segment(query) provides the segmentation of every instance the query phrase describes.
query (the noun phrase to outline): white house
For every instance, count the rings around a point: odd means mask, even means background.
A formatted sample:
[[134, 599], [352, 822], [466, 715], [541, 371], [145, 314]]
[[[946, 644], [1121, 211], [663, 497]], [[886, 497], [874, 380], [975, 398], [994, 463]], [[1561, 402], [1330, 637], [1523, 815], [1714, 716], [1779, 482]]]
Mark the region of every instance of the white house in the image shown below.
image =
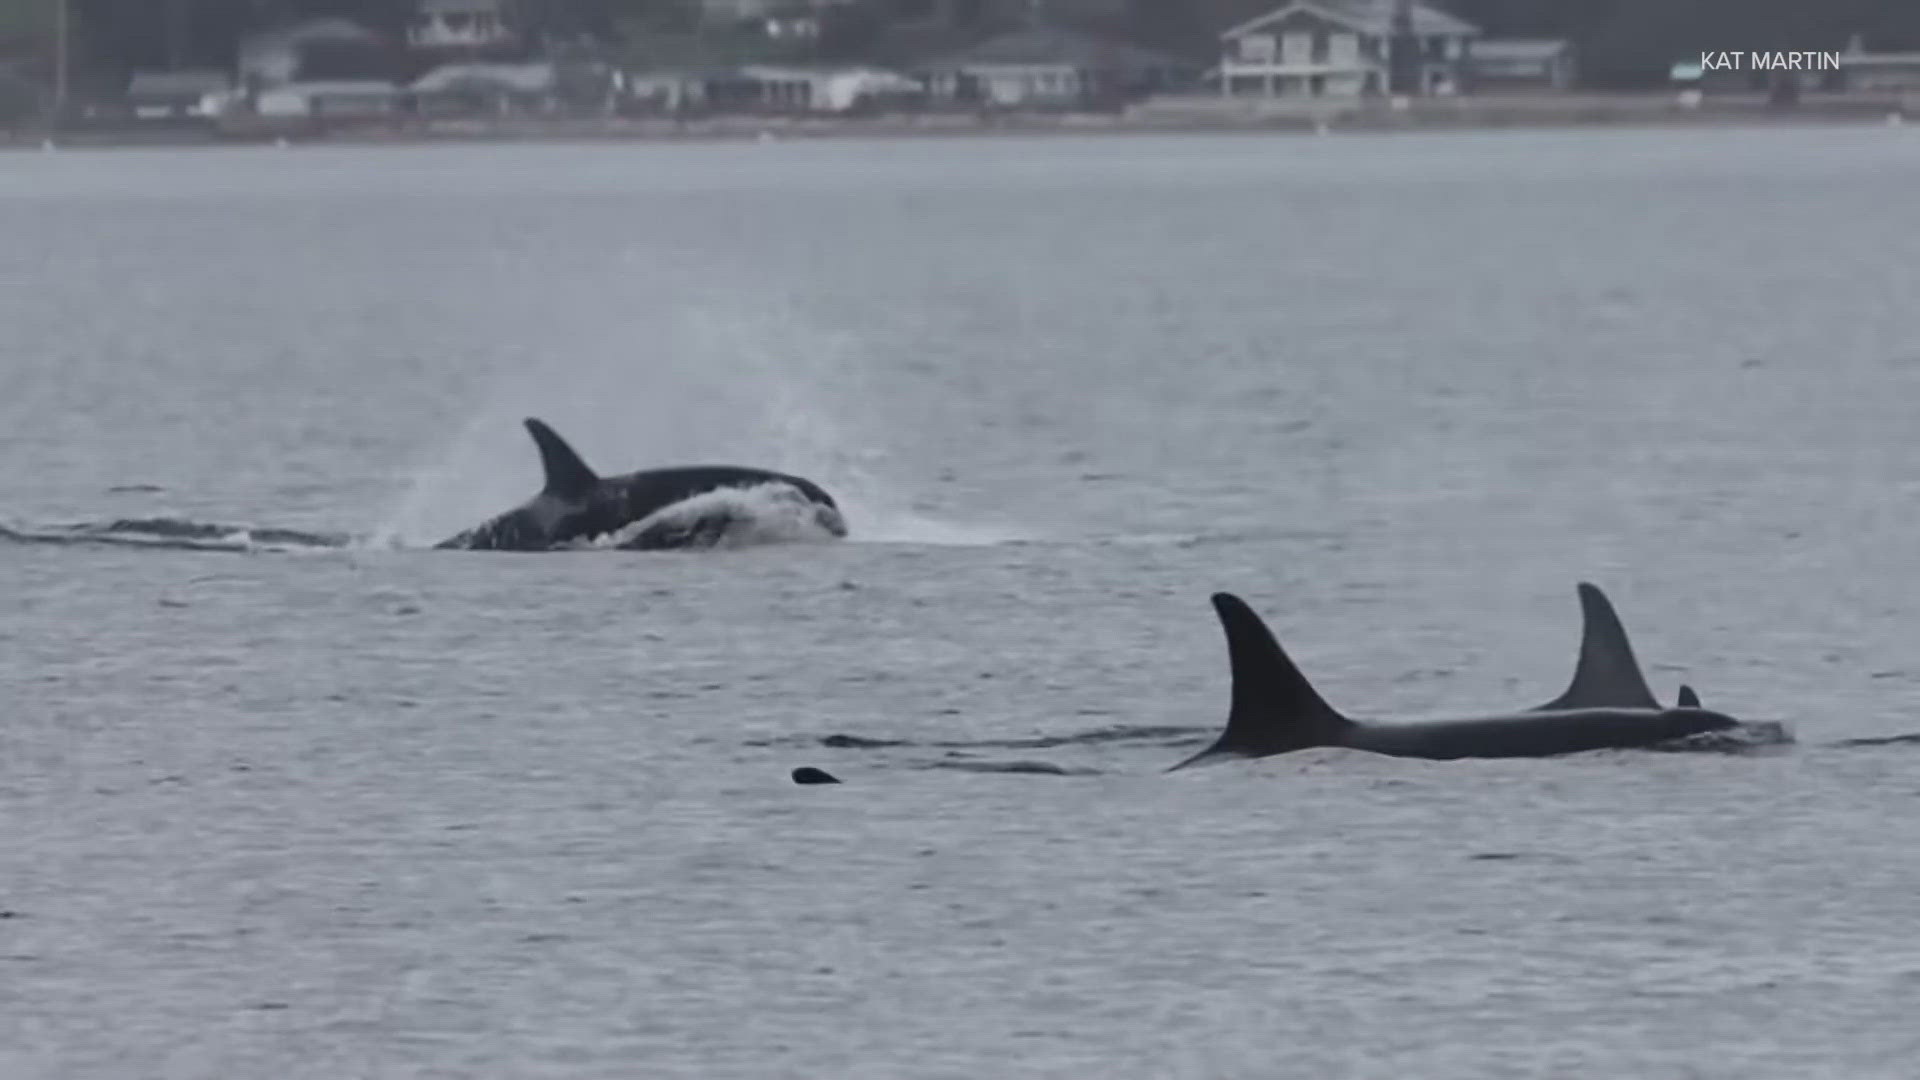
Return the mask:
[[[1398, 0], [1296, 0], [1222, 33], [1222, 60], [1216, 72], [1223, 96], [1254, 95], [1272, 97], [1354, 97], [1387, 92]], [[1440, 9], [1414, 0], [1406, 0], [1410, 29], [1420, 50], [1420, 85], [1425, 93], [1442, 94], [1458, 92], [1478, 28]]]
[[1558, 39], [1488, 39], [1473, 42], [1468, 60], [1469, 86], [1475, 90], [1510, 89], [1517, 90], [1565, 90], [1572, 86], [1576, 77], [1575, 55], [1571, 42]]
[[750, 65], [736, 69], [724, 77], [708, 79], [704, 90], [704, 102], [715, 107], [786, 112], [845, 112], [869, 100], [890, 96], [918, 94], [923, 88], [920, 82], [887, 70], [861, 66], [796, 66]]
[[262, 90], [257, 96], [255, 112], [262, 117], [387, 117], [401, 113], [403, 97], [399, 89], [391, 83], [368, 80], [326, 80], [293, 82]]
[[703, 21], [715, 24], [735, 24], [747, 22], [767, 22], [770, 26], [781, 24], [802, 24], [810, 20], [817, 24], [822, 11], [851, 4], [856, 0], [696, 0]]
[[1121, 98], [1175, 84], [1192, 69], [1179, 59], [1087, 33], [1058, 27], [1036, 26], [994, 37], [947, 57], [917, 66], [934, 98], [952, 102], [1007, 107], [1074, 107]]
[[1849, 90], [1863, 92], [1920, 93], [1920, 52], [1888, 53], [1869, 53], [1851, 49], [1840, 56], [1843, 85]]
[[154, 119], [209, 115], [231, 90], [232, 80], [225, 71], [200, 69], [175, 71], [135, 71], [130, 79], [126, 96], [135, 116], [142, 119]]
[[549, 113], [559, 108], [560, 76], [555, 64], [542, 62], [514, 63], [463, 62], [441, 65], [424, 74], [409, 87], [416, 107], [422, 114], [439, 116], [484, 113], [501, 115]]

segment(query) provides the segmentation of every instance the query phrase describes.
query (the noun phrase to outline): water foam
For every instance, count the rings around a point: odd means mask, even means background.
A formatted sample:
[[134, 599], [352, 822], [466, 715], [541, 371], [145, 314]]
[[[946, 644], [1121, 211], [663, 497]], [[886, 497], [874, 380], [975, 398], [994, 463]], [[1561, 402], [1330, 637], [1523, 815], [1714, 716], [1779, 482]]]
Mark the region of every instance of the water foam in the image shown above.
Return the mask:
[[785, 543], [829, 542], [845, 535], [847, 529], [838, 510], [813, 502], [790, 484], [768, 483], [748, 487], [726, 488], [704, 492], [671, 505], [611, 533], [580, 542], [575, 547], [649, 550], [663, 548], [703, 548], [726, 549]]
[[[989, 545], [1027, 538], [1012, 527], [939, 520], [915, 505], [914, 494], [884, 467], [893, 461], [873, 429], [884, 416], [882, 397], [869, 383], [876, 362], [869, 349], [851, 334], [823, 329], [790, 304], [773, 301], [741, 284], [728, 293], [753, 296], [752, 307], [704, 296], [673, 304], [654, 297], [642, 326], [575, 326], [536, 357], [504, 353], [468, 384], [475, 392], [459, 435], [431, 452], [372, 535], [375, 545], [428, 546], [529, 497], [540, 485], [538, 460], [520, 427], [523, 416], [546, 419], [595, 467], [609, 474], [673, 465], [733, 463], [784, 471], [813, 479], [836, 498], [853, 542]], [[649, 342], [636, 358], [632, 340]]]
[[354, 538], [340, 533], [323, 533], [266, 526], [200, 522], [182, 518], [160, 517], [144, 519], [123, 519], [50, 525], [0, 524], [0, 541], [21, 544], [104, 546], [224, 552], [296, 552], [333, 550], [353, 545]]

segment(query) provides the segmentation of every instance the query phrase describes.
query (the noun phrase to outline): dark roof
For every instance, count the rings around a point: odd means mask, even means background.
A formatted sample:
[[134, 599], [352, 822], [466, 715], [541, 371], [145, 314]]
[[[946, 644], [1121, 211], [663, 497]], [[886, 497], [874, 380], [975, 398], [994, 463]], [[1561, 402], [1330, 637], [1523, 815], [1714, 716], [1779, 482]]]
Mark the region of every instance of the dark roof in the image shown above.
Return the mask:
[[959, 51], [916, 65], [919, 69], [951, 70], [977, 66], [1056, 66], [1087, 70], [1155, 70], [1193, 66], [1179, 58], [1062, 27], [1033, 27], [996, 36]]

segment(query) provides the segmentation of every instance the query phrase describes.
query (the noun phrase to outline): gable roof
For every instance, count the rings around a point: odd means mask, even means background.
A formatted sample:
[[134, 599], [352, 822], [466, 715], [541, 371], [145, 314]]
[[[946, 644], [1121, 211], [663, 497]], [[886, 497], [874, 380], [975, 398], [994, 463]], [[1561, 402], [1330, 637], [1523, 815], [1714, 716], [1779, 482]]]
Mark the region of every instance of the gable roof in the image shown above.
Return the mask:
[[558, 81], [558, 72], [552, 63], [494, 63], [472, 62], [441, 65], [428, 71], [412, 84], [411, 89], [424, 92], [436, 92], [475, 87], [483, 87], [527, 93], [539, 93], [553, 89]]
[[[1308, 11], [1366, 34], [1387, 35], [1392, 33], [1396, 0], [1295, 0], [1256, 18], [1224, 31], [1221, 38], [1233, 38], [1264, 27], [1298, 11]], [[1420, 36], [1479, 36], [1480, 29], [1438, 8], [1416, 0], [1411, 5], [1412, 32]]]
[[1188, 63], [1179, 58], [1062, 27], [1031, 27], [993, 37], [957, 52], [917, 66], [923, 69], [952, 70], [977, 66], [1047, 66], [1070, 67], [1081, 70], [1134, 71], [1190, 67]]

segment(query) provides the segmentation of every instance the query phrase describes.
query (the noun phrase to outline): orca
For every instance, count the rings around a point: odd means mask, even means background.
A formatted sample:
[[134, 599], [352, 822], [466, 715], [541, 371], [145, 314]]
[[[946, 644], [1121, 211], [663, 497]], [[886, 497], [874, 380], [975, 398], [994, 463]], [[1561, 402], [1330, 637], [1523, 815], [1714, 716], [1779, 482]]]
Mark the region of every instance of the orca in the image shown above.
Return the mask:
[[[1596, 585], [1582, 581], [1576, 585], [1583, 618], [1582, 635], [1576, 668], [1568, 688], [1558, 697], [1529, 711], [1542, 712], [1605, 707], [1657, 709], [1661, 707], [1646, 681], [1619, 616], [1609, 599]], [[1682, 686], [1679, 701], [1681, 707], [1700, 708], [1699, 698], [1690, 687]]]
[[816, 767], [800, 767], [792, 770], [791, 778], [794, 783], [800, 785], [811, 785], [838, 784], [842, 782], [836, 777]]
[[1264, 622], [1239, 597], [1222, 592], [1211, 597], [1228, 642], [1232, 686], [1230, 711], [1225, 731], [1213, 745], [1167, 771], [1228, 757], [1257, 758], [1317, 747], [1343, 747], [1393, 756], [1442, 760], [1466, 758], [1541, 757], [1601, 749], [1647, 746], [1705, 732], [1739, 727], [1734, 718], [1704, 709], [1619, 706], [1586, 706], [1401, 724], [1360, 723], [1339, 713], [1321, 697], [1282, 649]]
[[545, 476], [543, 491], [522, 505], [435, 545], [436, 549], [519, 551], [543, 551], [585, 540], [614, 537], [613, 547], [634, 550], [710, 547], [752, 524], [750, 512], [737, 502], [699, 497], [734, 489], [772, 488], [781, 502], [798, 511], [801, 523], [836, 538], [848, 535], [843, 516], [833, 498], [810, 479], [756, 468], [716, 465], [662, 468], [609, 477], [599, 477], [551, 427], [534, 417], [523, 420], [540, 453]]

